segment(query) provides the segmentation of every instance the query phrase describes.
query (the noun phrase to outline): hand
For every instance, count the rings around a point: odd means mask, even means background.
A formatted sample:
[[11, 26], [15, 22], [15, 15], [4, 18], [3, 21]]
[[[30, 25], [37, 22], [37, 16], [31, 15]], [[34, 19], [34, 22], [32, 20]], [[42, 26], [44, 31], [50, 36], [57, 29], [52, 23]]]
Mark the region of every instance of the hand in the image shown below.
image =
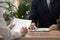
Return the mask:
[[16, 25], [12, 23], [7, 26], [11, 29]]
[[51, 31], [57, 30], [57, 26], [58, 25], [54, 24], [50, 26], [49, 29]]
[[0, 40], [4, 40], [4, 39], [3, 35], [0, 35]]
[[30, 31], [31, 30], [35, 29], [35, 23], [31, 23], [29, 27]]
[[22, 28], [21, 31], [22, 36], [25, 36], [26, 35], [28, 31], [27, 28]]

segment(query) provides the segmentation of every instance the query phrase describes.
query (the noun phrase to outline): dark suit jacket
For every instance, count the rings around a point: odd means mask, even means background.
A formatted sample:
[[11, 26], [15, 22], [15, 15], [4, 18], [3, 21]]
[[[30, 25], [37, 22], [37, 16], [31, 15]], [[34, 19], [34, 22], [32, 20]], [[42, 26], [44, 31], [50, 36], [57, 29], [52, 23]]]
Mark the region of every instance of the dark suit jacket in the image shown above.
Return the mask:
[[51, 9], [50, 11], [45, 0], [33, 0], [32, 3], [32, 5], [30, 13], [29, 19], [33, 21], [31, 22], [37, 23], [38, 21], [38, 27], [43, 27], [41, 28], [45, 27], [45, 28], [50, 26], [50, 25], [58, 23], [55, 21], [59, 18], [60, 12], [60, 0], [54, 0], [50, 9]]

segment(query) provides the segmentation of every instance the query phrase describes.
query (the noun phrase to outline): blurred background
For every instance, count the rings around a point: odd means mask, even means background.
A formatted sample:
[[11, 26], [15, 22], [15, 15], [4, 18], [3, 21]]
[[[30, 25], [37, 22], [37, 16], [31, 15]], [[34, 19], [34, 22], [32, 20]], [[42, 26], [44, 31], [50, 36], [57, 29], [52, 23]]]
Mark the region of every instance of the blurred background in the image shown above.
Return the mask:
[[[14, 17], [24, 19], [28, 19], [29, 18], [29, 14], [31, 7], [31, 1], [33, 0], [0, 0], [0, 11], [2, 11], [3, 15], [4, 18], [7, 23], [7, 25], [12, 21]], [[0, 12], [0, 14], [1, 14], [1, 13]]]

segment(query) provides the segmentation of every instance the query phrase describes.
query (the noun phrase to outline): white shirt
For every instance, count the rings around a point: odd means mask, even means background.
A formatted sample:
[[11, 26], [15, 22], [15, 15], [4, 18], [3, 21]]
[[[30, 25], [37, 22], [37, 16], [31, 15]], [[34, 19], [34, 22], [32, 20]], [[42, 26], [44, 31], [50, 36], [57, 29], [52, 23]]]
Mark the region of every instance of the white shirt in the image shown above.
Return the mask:
[[50, 4], [50, 0], [46, 0], [47, 2], [48, 8]]
[[[6, 25], [6, 23], [3, 17], [3, 14], [0, 18], [0, 35], [1, 33], [4, 37], [4, 40], [12, 40], [18, 38], [22, 36], [22, 33], [20, 32], [15, 32], [10, 30]], [[1, 15], [1, 14], [0, 13], [0, 15]]]
[[7, 28], [0, 27], [0, 34], [4, 36], [3, 39], [6, 40], [12, 40], [18, 38], [22, 36], [20, 32], [19, 33], [17, 32], [11, 31], [9, 28], [5, 27]]

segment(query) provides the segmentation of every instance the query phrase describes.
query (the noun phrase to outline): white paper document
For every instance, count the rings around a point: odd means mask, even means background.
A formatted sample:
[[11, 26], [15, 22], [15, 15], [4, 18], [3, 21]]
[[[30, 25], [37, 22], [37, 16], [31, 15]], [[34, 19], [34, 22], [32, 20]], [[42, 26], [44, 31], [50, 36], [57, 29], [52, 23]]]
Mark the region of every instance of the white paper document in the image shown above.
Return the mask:
[[30, 31], [45, 31], [45, 32], [49, 31], [49, 28], [37, 28], [33, 30]]
[[27, 27], [28, 28], [30, 26], [31, 22], [31, 20], [28, 20], [15, 18], [14, 19], [12, 22], [16, 25], [12, 28], [12, 31], [19, 32], [20, 32], [21, 28], [23, 27], [23, 28]]

